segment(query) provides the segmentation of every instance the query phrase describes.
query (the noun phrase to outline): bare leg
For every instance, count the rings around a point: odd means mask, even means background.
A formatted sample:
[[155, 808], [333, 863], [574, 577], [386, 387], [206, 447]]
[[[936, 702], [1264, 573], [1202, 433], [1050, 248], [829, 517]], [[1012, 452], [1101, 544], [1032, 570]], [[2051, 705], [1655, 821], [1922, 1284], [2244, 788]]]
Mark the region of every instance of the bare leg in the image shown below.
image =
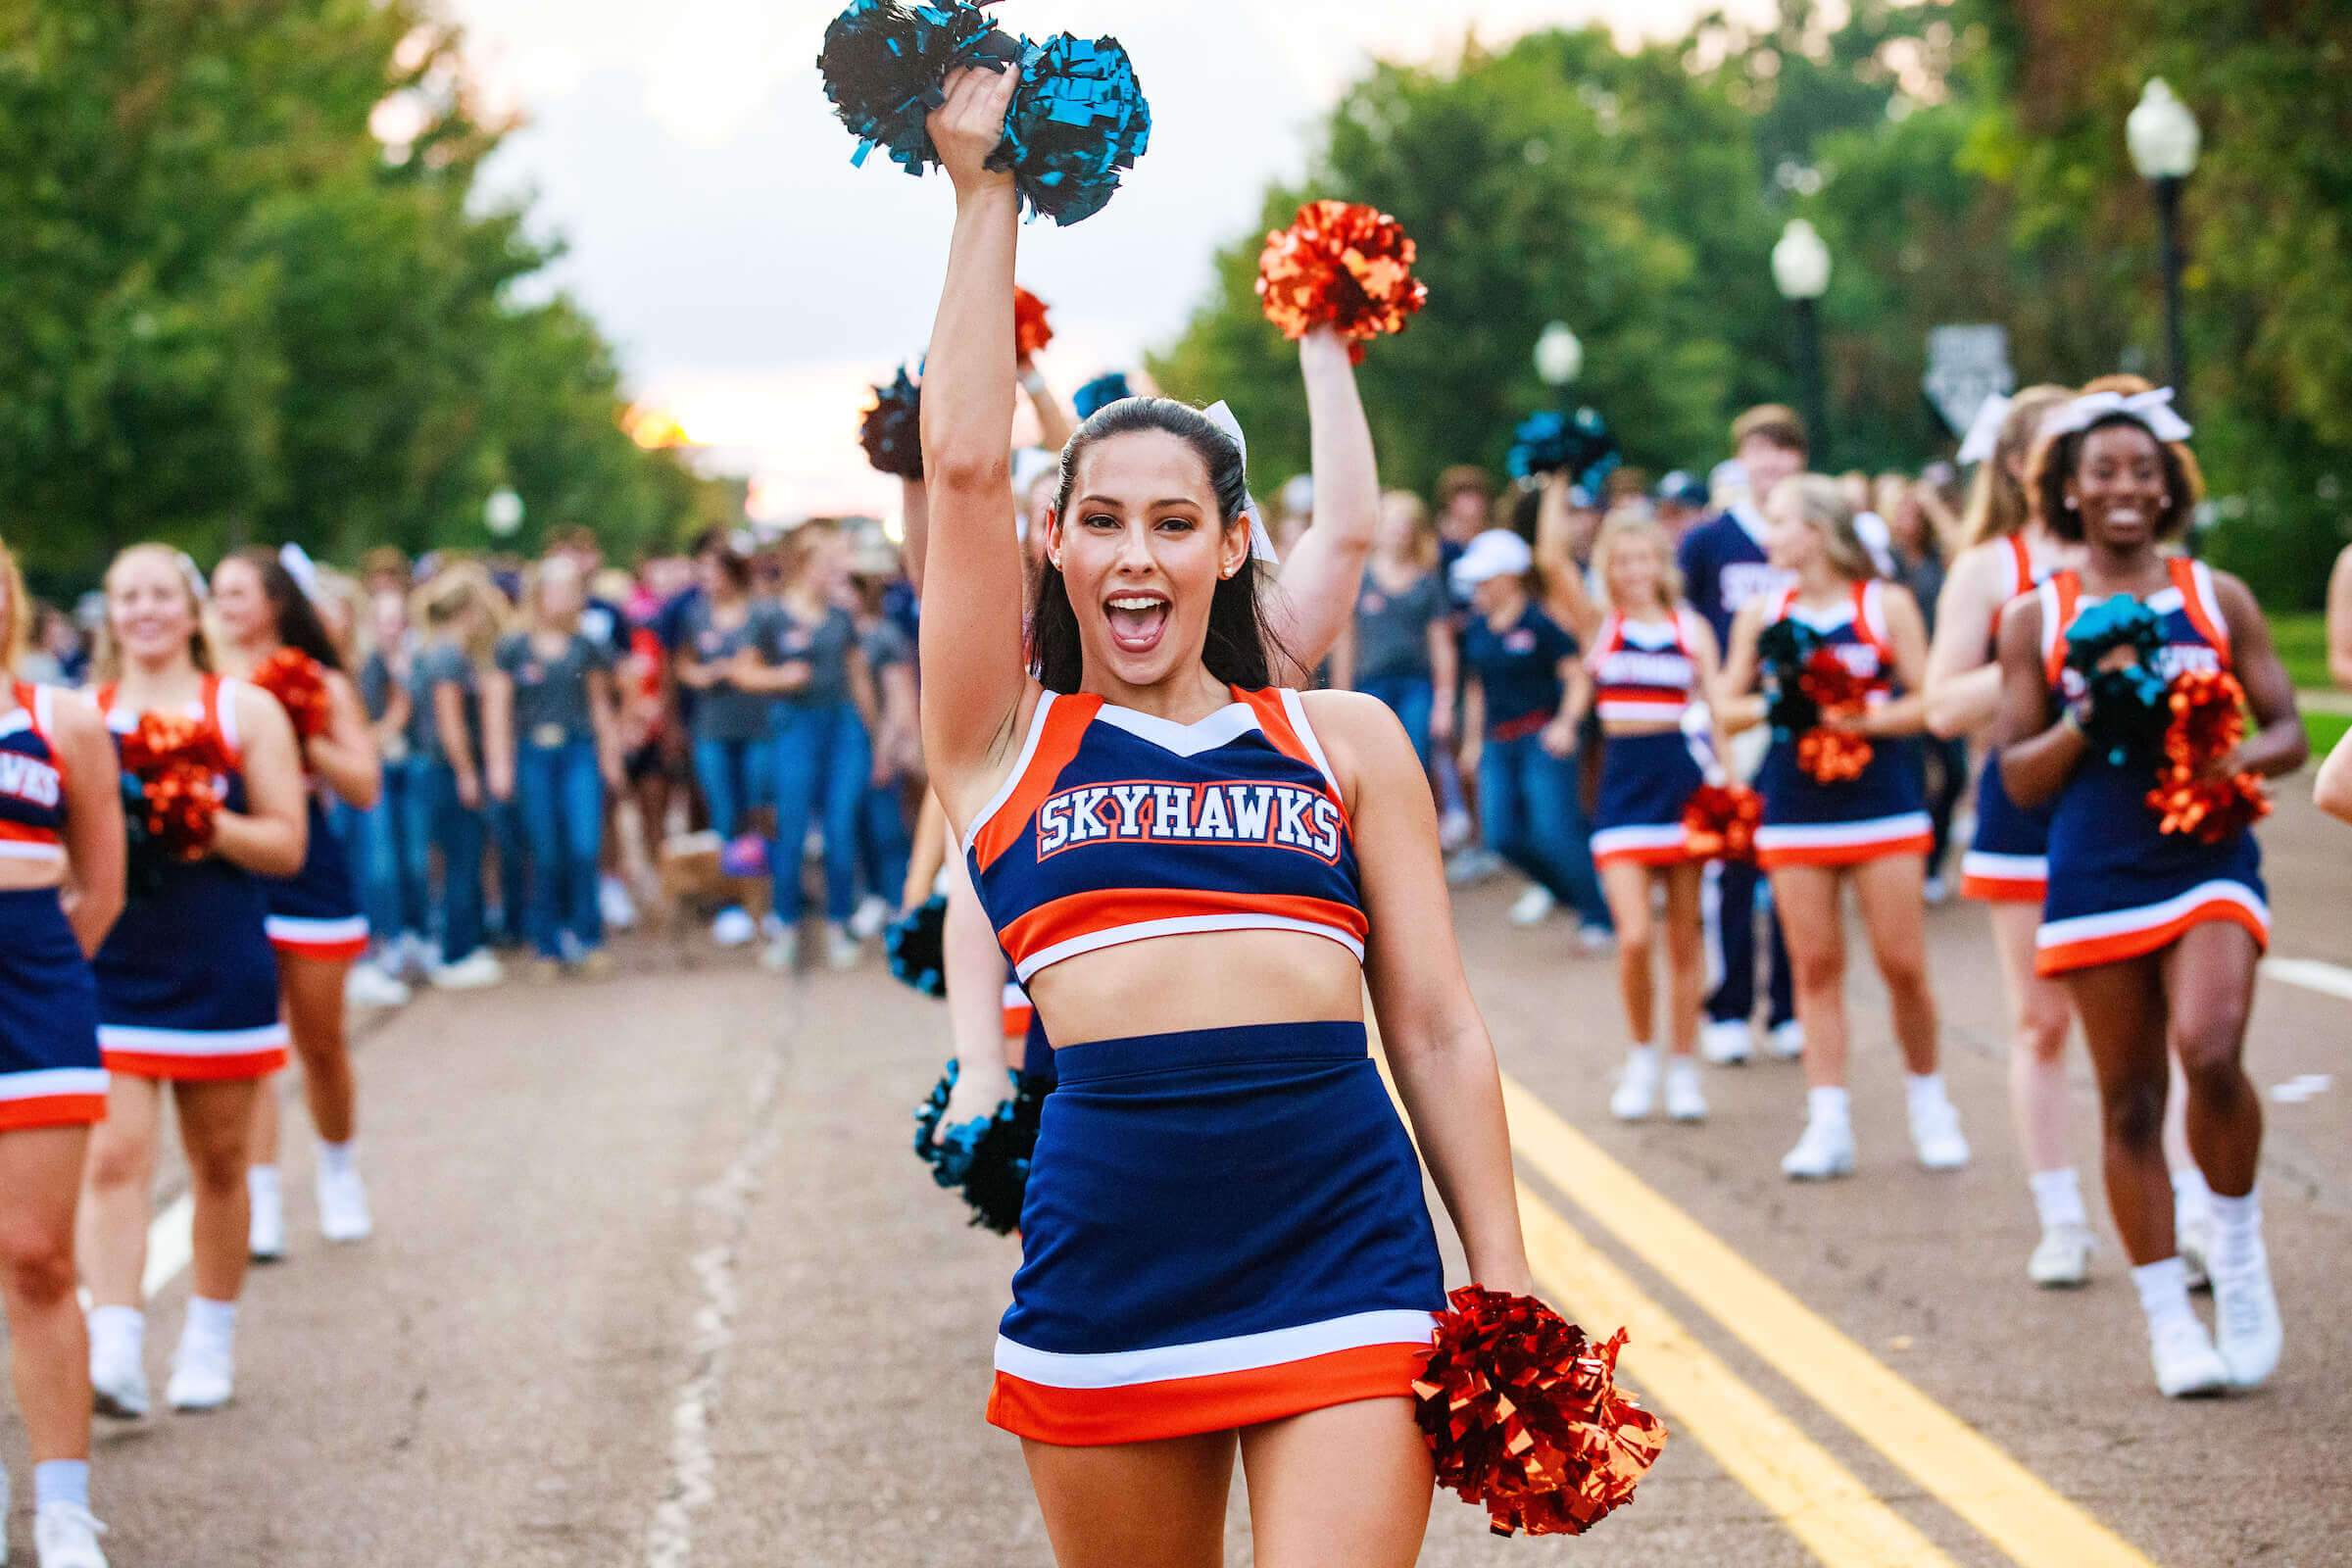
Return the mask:
[[0, 1301], [4, 1299], [15, 1388], [34, 1461], [88, 1459], [93, 1402], [84, 1320], [74, 1295], [74, 1217], [90, 1131], [85, 1126], [28, 1128], [0, 1134]]
[[1241, 1435], [1256, 1568], [1410, 1568], [1419, 1555], [1431, 1508], [1435, 1477], [1430, 1453], [1406, 1398], [1379, 1398], [1333, 1406], [1245, 1430]]
[[1023, 1451], [1058, 1568], [1220, 1568], [1235, 1438], [1228, 1432], [1138, 1444], [1088, 1447], [1057, 1446], [1024, 1439]]
[[172, 1085], [189, 1168], [193, 1209], [192, 1294], [211, 1300], [235, 1301], [240, 1294], [248, 1262], [249, 1207], [246, 1180], [248, 1140], [252, 1119], [252, 1104], [264, 1080], [247, 1079], [206, 1082], [184, 1081]]
[[1650, 868], [1634, 862], [1619, 862], [1601, 868], [1601, 878], [1617, 938], [1617, 974], [1632, 1044], [1639, 1046], [1655, 1044], [1654, 992], [1651, 953]]
[[1669, 979], [1668, 1034], [1672, 1054], [1689, 1057], [1695, 1054], [1701, 1008], [1707, 988], [1701, 910], [1703, 866], [1694, 862], [1668, 867], [1660, 876], [1665, 889], [1663, 933]]
[[[285, 1013], [292, 1041], [303, 1062], [304, 1086], [315, 1130], [322, 1142], [339, 1145], [349, 1143], [355, 1134], [356, 1087], [347, 1041], [344, 984], [350, 965], [347, 960], [323, 960], [281, 954], [279, 958]], [[257, 1094], [257, 1127], [264, 1105], [274, 1104], [272, 1094]], [[254, 1152], [255, 1162], [274, 1162], [274, 1139], [266, 1158], [259, 1148]]]
[[2034, 974], [2034, 936], [2040, 920], [2040, 906], [2030, 903], [1996, 903], [1989, 906], [1994, 941], [2002, 968], [2010, 1021], [2009, 1087], [2013, 1117], [2028, 1169], [2034, 1173], [2065, 1169], [2073, 1164], [2071, 1139], [2072, 1108], [2063, 1055], [2072, 1019], [2072, 1005], [2063, 984]]
[[161, 1119], [161, 1087], [158, 1081], [118, 1072], [110, 1076], [107, 1118], [91, 1130], [76, 1227], [79, 1263], [95, 1303], [143, 1309], [143, 1277], [151, 1197]]
[[1928, 978], [1925, 945], [1924, 860], [1906, 854], [1868, 861], [1854, 867], [1851, 876], [1878, 968], [1889, 995], [1894, 1031], [1909, 1071], [1916, 1076], [1936, 1072], [1938, 1064], [1938, 1021]]
[[2172, 1190], [2160, 1147], [2166, 1086], [2167, 1006], [2159, 957], [2151, 956], [2083, 968], [2066, 977], [2090, 1052], [2101, 1095], [2105, 1179], [2111, 1206], [2128, 1257], [2137, 1266], [2176, 1255]]
[[2241, 1065], [2242, 1044], [2250, 1013], [2258, 953], [2252, 934], [2227, 921], [2193, 925], [2163, 956], [2172, 1052], [2187, 1079], [2186, 1126], [2189, 1145], [2215, 1195], [2239, 1198], [2254, 1190], [2264, 1125], [2259, 1097]]
[[1840, 916], [1838, 872], [1828, 867], [1801, 865], [1780, 867], [1768, 873], [1791, 963], [1796, 1015], [1804, 1027], [1804, 1070], [1808, 1088], [1839, 1088], [1845, 1085], [1847, 1065], [1847, 1025], [1843, 1002], [1844, 941]]
[[275, 1074], [262, 1081], [260, 1090], [255, 1096], [254, 1118], [249, 1134], [249, 1163], [254, 1166], [274, 1166], [278, 1164], [282, 1138], [281, 1117], [274, 1089]]

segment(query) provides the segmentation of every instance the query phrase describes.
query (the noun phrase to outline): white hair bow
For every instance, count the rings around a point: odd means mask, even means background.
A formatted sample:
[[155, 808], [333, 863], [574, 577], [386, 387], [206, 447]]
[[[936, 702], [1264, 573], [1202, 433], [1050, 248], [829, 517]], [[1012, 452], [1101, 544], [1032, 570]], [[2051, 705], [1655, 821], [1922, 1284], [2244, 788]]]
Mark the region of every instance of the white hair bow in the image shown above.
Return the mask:
[[2102, 418], [2120, 415], [2138, 421], [2160, 442], [2187, 441], [2193, 429], [2172, 407], [2174, 389], [2166, 387], [2127, 396], [2111, 390], [2082, 395], [2059, 409], [2043, 426], [2041, 434], [2052, 438], [2084, 430]]
[[2009, 396], [1996, 393], [1985, 399], [1965, 434], [1955, 460], [1957, 465], [1964, 467], [1984, 463], [1992, 457], [2013, 402]]
[[[1250, 523], [1251, 556], [1255, 559], [1270, 564], [1279, 564], [1279, 557], [1254, 498], [1246, 496], [1244, 513]], [[1234, 442], [1241, 455], [1246, 474], [1247, 468], [1247, 444], [1242, 428], [1225, 402], [1220, 401], [1201, 412], [1207, 419]]]
[[300, 545], [288, 541], [282, 545], [277, 557], [281, 564], [311, 602], [315, 605], [321, 601], [322, 589], [317, 565]]

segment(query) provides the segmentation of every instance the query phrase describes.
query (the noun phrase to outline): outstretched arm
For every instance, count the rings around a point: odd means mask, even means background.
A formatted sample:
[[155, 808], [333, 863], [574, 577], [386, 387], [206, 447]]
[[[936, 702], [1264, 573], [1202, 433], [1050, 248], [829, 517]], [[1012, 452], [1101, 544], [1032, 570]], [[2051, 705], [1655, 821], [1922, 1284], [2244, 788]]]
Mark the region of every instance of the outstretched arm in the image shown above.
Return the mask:
[[1345, 340], [1326, 326], [1300, 340], [1299, 355], [1310, 416], [1314, 502], [1312, 523], [1280, 567], [1269, 608], [1270, 628], [1300, 673], [1313, 669], [1329, 654], [1349, 621], [1377, 524], [1379, 494], [1376, 456]]
[[1076, 427], [1069, 409], [1061, 402], [1030, 359], [1023, 357], [1017, 367], [1022, 389], [1027, 394], [1039, 425], [1041, 447], [1057, 456], [1067, 444]]
[[921, 417], [929, 517], [925, 610], [920, 630], [925, 749], [952, 822], [968, 822], [1017, 747], [1020, 710], [1031, 686], [1022, 655], [1022, 571], [1012, 515], [1008, 454], [1013, 412], [1013, 300], [1018, 200], [1011, 174], [984, 167], [1000, 140], [1013, 82], [1011, 74], [973, 69], [950, 76], [945, 104], [930, 117], [930, 131], [956, 187], [957, 208], [945, 285], [931, 342]]
[[1576, 560], [1570, 481], [1565, 471], [1556, 471], [1544, 477], [1540, 497], [1534, 555], [1543, 584], [1546, 610], [1585, 644], [1596, 641], [1605, 613], [1587, 589], [1585, 576]]

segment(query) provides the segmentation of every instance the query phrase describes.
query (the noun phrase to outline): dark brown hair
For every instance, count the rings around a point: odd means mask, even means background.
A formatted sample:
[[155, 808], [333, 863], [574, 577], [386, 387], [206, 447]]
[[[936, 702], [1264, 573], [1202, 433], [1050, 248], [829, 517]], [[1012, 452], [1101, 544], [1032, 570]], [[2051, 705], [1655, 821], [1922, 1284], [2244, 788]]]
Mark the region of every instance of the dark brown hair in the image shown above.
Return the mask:
[[226, 559], [237, 561], [256, 570], [265, 596], [270, 607], [278, 642], [311, 657], [326, 669], [342, 672], [345, 666], [344, 657], [310, 598], [276, 554], [260, 546], [237, 551]]
[[2076, 475], [2089, 436], [2103, 429], [2126, 425], [2140, 431], [2155, 445], [2162, 465], [2167, 501], [2153, 532], [2158, 541], [2178, 536], [2187, 528], [2202, 490], [2201, 478], [2193, 477], [2184, 446], [2158, 440], [2139, 418], [2120, 412], [2104, 416], [2082, 429], [2040, 443], [2032, 459], [2027, 482], [2039, 507], [2042, 520], [2053, 536], [2071, 543], [2084, 538], [2081, 511], [2066, 506], [2066, 484]]
[[[1239, 526], [1250, 498], [1243, 456], [1233, 441], [1197, 409], [1167, 398], [1134, 397], [1108, 404], [1081, 424], [1062, 451], [1054, 514], [1065, 520], [1081, 464], [1091, 447], [1110, 437], [1143, 431], [1163, 431], [1189, 445], [1202, 462], [1222, 526]], [[1208, 671], [1222, 683], [1250, 691], [1271, 686], [1277, 658], [1282, 655], [1259, 606], [1259, 564], [1252, 553], [1231, 578], [1222, 578], [1214, 590], [1201, 659]], [[1031, 666], [1046, 689], [1067, 695], [1080, 689], [1084, 665], [1079, 624], [1060, 570], [1049, 561], [1041, 568], [1025, 651]]]

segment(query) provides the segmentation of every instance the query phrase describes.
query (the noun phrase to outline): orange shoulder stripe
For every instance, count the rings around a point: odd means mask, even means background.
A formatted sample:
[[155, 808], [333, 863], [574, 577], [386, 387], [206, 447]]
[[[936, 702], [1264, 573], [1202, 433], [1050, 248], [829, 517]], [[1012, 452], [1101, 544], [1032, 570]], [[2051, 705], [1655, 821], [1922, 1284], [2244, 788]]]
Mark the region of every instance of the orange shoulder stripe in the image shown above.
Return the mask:
[[1019, 838], [1038, 809], [1052, 793], [1056, 778], [1076, 755], [1087, 727], [1102, 705], [1100, 697], [1082, 694], [1056, 696], [1050, 707], [1037, 745], [1015, 786], [975, 835], [971, 850], [979, 868], [985, 870]]

